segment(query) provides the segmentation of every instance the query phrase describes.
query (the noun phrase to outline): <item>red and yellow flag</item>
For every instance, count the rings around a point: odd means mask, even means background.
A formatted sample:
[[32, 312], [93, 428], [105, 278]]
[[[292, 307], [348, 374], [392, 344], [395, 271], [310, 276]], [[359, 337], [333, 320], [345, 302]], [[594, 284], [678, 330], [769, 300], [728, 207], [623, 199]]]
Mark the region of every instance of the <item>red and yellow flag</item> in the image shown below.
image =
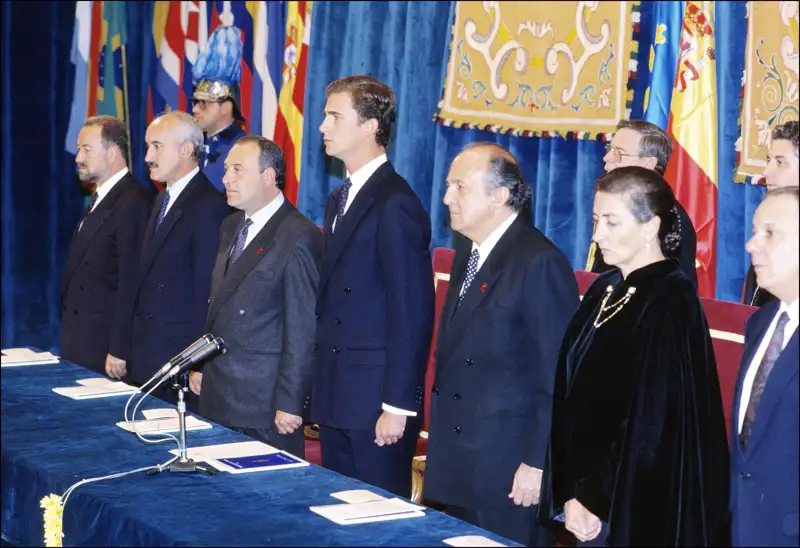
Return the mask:
[[687, 1], [683, 20], [678, 66], [671, 103], [668, 131], [673, 137], [674, 150], [667, 168], [666, 178], [672, 186], [676, 196], [691, 218], [697, 232], [697, 249], [696, 264], [700, 296], [713, 298], [715, 293], [716, 256], [717, 184], [717, 122], [714, 17], [714, 1]]
[[284, 194], [296, 206], [300, 176], [304, 102], [308, 49], [311, 19], [311, 1], [288, 2], [288, 10], [286, 28], [286, 45], [284, 58], [283, 81], [279, 99], [274, 141], [280, 146], [284, 154], [286, 163], [286, 173]]

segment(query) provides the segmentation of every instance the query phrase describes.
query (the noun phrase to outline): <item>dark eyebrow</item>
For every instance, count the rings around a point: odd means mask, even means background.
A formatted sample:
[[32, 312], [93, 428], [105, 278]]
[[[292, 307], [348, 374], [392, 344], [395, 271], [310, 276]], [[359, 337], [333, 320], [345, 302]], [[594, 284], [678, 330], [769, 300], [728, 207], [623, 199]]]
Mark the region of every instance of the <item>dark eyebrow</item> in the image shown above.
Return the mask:
[[338, 116], [342, 115], [337, 111], [333, 110], [324, 110], [324, 113], [327, 115], [333, 115]]

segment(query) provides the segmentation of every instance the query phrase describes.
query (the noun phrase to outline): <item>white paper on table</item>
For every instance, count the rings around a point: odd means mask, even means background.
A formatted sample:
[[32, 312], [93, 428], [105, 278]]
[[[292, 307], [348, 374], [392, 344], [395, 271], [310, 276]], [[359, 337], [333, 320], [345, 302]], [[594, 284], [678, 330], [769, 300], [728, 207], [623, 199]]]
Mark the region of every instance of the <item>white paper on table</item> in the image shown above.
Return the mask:
[[13, 348], [2, 350], [2, 356], [0, 356], [0, 366], [5, 367], [46, 364], [54, 364], [60, 361], [59, 357], [49, 352], [36, 352], [28, 348]]
[[502, 544], [480, 535], [468, 535], [466, 536], [452, 537], [443, 541], [444, 543], [454, 547], [502, 547], [507, 545]]
[[420, 507], [409, 503], [399, 498], [398, 498], [352, 504], [349, 503], [310, 507], [311, 511], [341, 525], [347, 525], [409, 518], [424, 517], [424, 513]]
[[[146, 420], [153, 420], [166, 419], [170, 418], [177, 419], [178, 415], [177, 409], [173, 408], [161, 408], [157, 409], [153, 409], [143, 410], [143, 414]], [[187, 424], [190, 417], [187, 417]]]
[[357, 490], [351, 490], [332, 493], [331, 496], [347, 503], [353, 504], [383, 500], [387, 499], [380, 495], [364, 489], [359, 489]]
[[[275, 453], [280, 450], [261, 442], [253, 440], [254, 441], [238, 442], [191, 448], [187, 449], [187, 457], [196, 461], [206, 461], [209, 459], [234, 458]], [[179, 455], [178, 449], [174, 449], [169, 452], [175, 456]]]
[[98, 377], [93, 378], [89, 378], [75, 381], [80, 385], [85, 386], [101, 387], [114, 385], [117, 381], [108, 378]]
[[122, 382], [117, 382], [112, 385], [96, 386], [77, 386], [53, 388], [52, 390], [61, 395], [77, 400], [116, 396], [132, 394], [137, 392], [138, 388]]
[[[135, 431], [142, 434], [153, 433], [180, 432], [180, 428], [177, 417], [172, 418], [158, 419], [139, 421], [132, 423], [128, 423], [124, 421], [116, 422], [117, 426], [127, 431], [131, 432]], [[186, 431], [193, 430], [208, 429], [212, 428], [212, 424], [200, 420], [193, 416], [186, 416]]]

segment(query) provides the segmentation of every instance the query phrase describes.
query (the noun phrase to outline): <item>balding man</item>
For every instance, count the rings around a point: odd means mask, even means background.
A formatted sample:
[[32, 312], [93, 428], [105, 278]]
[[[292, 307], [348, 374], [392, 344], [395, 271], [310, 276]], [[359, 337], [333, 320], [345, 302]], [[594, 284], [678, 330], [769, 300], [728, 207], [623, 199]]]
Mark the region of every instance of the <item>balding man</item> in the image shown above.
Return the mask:
[[[202, 131], [189, 114], [177, 110], [155, 118], [146, 131], [147, 152], [145, 160], [150, 170], [150, 178], [163, 183], [167, 186], [156, 198], [143, 238], [142, 254], [135, 291], [128, 367], [109, 372], [119, 379], [127, 373], [131, 381], [140, 384], [145, 382], [167, 361], [202, 335], [208, 306], [212, 273], [219, 241], [220, 227], [229, 210], [224, 197], [216, 190], [199, 168], [204, 139]], [[153, 394], [173, 402], [175, 396], [167, 385]]]
[[450, 283], [439, 326], [436, 354], [436, 377], [431, 399], [431, 418], [424, 491], [425, 498], [447, 505], [447, 513], [527, 546], [547, 543], [534, 523], [550, 427], [554, 378], [560, 345], [567, 326], [578, 305], [578, 289], [572, 269], [564, 254], [538, 230], [532, 227], [519, 215], [532, 195], [513, 156], [495, 144], [481, 143], [467, 147], [454, 161], [449, 172], [444, 203], [449, 207], [452, 228], [467, 238], [458, 241]]

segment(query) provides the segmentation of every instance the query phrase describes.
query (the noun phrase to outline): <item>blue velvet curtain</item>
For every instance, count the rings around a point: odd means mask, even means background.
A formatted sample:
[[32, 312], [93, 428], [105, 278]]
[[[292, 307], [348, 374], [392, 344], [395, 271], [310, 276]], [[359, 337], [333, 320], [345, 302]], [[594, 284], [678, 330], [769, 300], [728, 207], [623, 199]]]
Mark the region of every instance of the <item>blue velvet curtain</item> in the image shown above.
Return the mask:
[[[599, 142], [511, 138], [490, 133], [440, 127], [431, 120], [440, 98], [447, 60], [454, 2], [318, 2], [314, 5], [306, 97], [302, 179], [298, 207], [316, 222], [321, 223], [325, 196], [342, 181], [342, 165], [325, 157], [318, 128], [322, 120], [325, 86], [335, 78], [356, 73], [370, 73], [394, 87], [398, 97], [398, 118], [389, 154], [399, 172], [407, 177], [433, 218], [433, 246], [451, 245], [446, 209], [441, 202], [449, 164], [465, 143], [482, 140], [495, 141], [509, 148], [520, 159], [527, 182], [534, 188], [533, 222], [565, 252], [574, 268], [583, 268], [590, 239], [593, 182], [602, 171], [603, 146]], [[70, 237], [84, 205], [72, 158], [63, 148], [72, 99], [74, 69], [70, 61], [75, 2], [3, 2], [2, 209], [2, 347], [27, 344], [57, 351], [59, 338], [59, 286]], [[738, 300], [749, 257], [744, 250], [753, 212], [763, 192], [759, 187], [732, 183], [746, 29], [744, 1], [716, 2], [719, 117], [718, 299]], [[145, 185], [148, 181], [144, 163], [147, 95], [153, 63], [152, 30], [153, 2], [127, 2], [128, 57], [133, 173]], [[642, 3], [640, 51], [650, 51], [652, 2]], [[635, 87], [632, 117], [639, 117], [649, 76], [643, 61]]]
[[[441, 203], [449, 164], [466, 143], [489, 140], [506, 146], [520, 161], [524, 175], [534, 192], [533, 222], [566, 253], [574, 268], [584, 268], [592, 229], [591, 213], [594, 181], [603, 171], [603, 145], [596, 141], [567, 141], [558, 139], [514, 138], [481, 131], [444, 128], [431, 121], [442, 92], [455, 2], [319, 2], [314, 5], [306, 97], [302, 171], [298, 203], [299, 209], [321, 225], [326, 195], [342, 181], [342, 164], [326, 158], [318, 128], [322, 121], [326, 85], [335, 78], [358, 73], [372, 74], [394, 88], [398, 99], [398, 122], [388, 153], [397, 170], [406, 178], [425, 203], [433, 222], [433, 246], [450, 246], [451, 240], [446, 207]], [[743, 248], [754, 207], [760, 198], [761, 189], [733, 183], [732, 176], [735, 158], [734, 144], [738, 134], [738, 101], [744, 57], [745, 27], [745, 2], [716, 2], [720, 120], [719, 159], [720, 163], [717, 298], [738, 301], [749, 258]], [[652, 39], [652, 2], [643, 2], [641, 12], [639, 51], [649, 52]], [[634, 88], [633, 118], [641, 117], [645, 90], [649, 79], [646, 60], [641, 62]]]

